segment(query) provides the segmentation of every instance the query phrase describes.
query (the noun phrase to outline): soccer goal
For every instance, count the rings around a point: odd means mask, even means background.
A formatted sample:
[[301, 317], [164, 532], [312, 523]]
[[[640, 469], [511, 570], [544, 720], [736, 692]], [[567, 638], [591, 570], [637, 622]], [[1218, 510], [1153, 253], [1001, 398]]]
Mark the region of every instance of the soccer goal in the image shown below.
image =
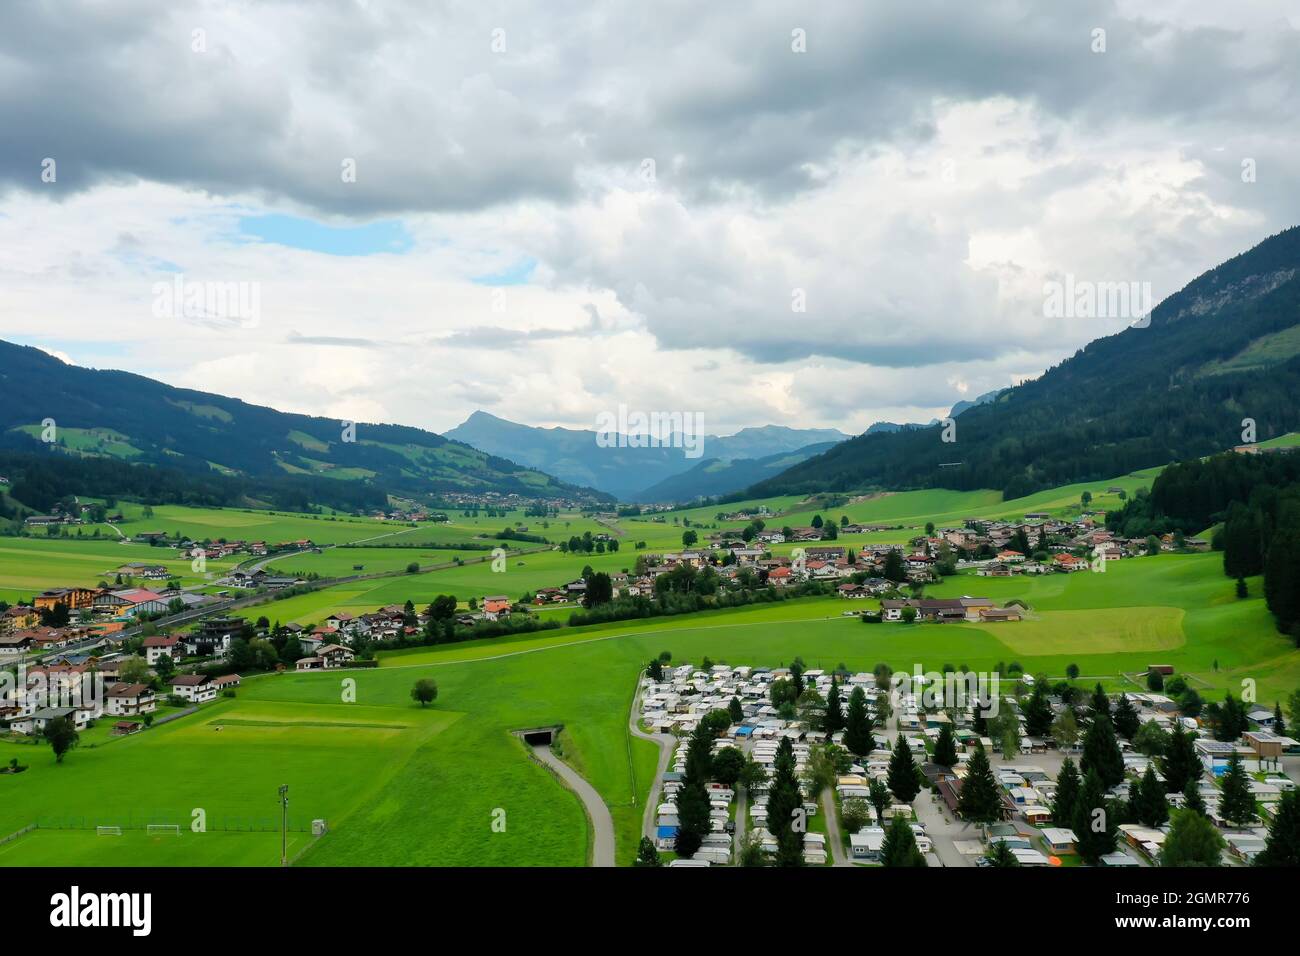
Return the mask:
[[181, 830], [179, 825], [171, 824], [151, 824], [147, 826], [147, 833], [151, 835], [157, 834], [176, 835], [180, 835]]
[[97, 835], [102, 836], [122, 836], [122, 828], [119, 826], [97, 826], [96, 829]]

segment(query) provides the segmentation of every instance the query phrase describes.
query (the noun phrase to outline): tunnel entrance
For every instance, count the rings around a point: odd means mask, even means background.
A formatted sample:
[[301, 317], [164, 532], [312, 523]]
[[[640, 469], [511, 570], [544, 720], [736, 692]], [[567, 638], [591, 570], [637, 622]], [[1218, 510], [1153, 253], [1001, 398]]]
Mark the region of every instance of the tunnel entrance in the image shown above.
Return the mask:
[[531, 746], [549, 746], [554, 743], [556, 736], [561, 728], [557, 726], [518, 730], [513, 732], [527, 744]]

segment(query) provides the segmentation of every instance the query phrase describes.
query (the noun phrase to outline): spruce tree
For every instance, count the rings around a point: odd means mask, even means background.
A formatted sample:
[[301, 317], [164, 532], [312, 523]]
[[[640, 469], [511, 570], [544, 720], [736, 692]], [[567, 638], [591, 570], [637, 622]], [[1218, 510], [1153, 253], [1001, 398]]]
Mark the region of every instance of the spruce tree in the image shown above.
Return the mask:
[[685, 781], [677, 795], [678, 823], [679, 823], [674, 845], [675, 852], [680, 856], [689, 858], [698, 850], [702, 843], [703, 838], [711, 829], [711, 805], [703, 781]]
[[1170, 738], [1166, 752], [1161, 764], [1167, 790], [1171, 792], [1182, 792], [1199, 780], [1202, 772], [1202, 765], [1195, 749], [1194, 738], [1185, 731], [1179, 721], [1175, 726]]
[[1225, 820], [1236, 825], [1243, 825], [1255, 820], [1255, 802], [1249, 787], [1249, 778], [1242, 763], [1240, 755], [1234, 751], [1230, 756], [1228, 767], [1222, 777], [1222, 790], [1220, 802], [1220, 813]]
[[1057, 785], [1052, 804], [1052, 819], [1059, 826], [1068, 828], [1073, 823], [1080, 786], [1080, 778], [1077, 767], [1071, 758], [1065, 757], [1057, 778]]
[[743, 707], [738, 698], [733, 696], [730, 701], [728, 707], [729, 716], [732, 722], [738, 724], [744, 721], [744, 714]]
[[1076, 804], [1075, 813], [1072, 829], [1077, 837], [1076, 847], [1081, 859], [1093, 865], [1103, 856], [1114, 851], [1116, 828], [1111, 811], [1105, 800], [1105, 785], [1096, 769], [1088, 769], [1085, 774]]
[[886, 832], [881, 851], [881, 862], [884, 867], [927, 867], [924, 856], [919, 850], [909, 820], [901, 816], [894, 816]]
[[1037, 682], [1029, 701], [1025, 704], [1024, 713], [1027, 734], [1032, 737], [1046, 737], [1050, 734], [1054, 715], [1047, 697], [1046, 687], [1043, 682]]
[[855, 687], [850, 695], [845, 723], [844, 746], [852, 753], [860, 757], [868, 755], [874, 747], [873, 733], [874, 729], [872, 720], [867, 710], [865, 693], [861, 687]]
[[1111, 707], [1109, 699], [1103, 689], [1101, 684], [1097, 683], [1091, 699], [1091, 705], [1094, 714], [1103, 714], [1109, 716], [1111, 712]]
[[1184, 807], [1203, 816], [1207, 814], [1207, 808], [1203, 797], [1200, 792], [1198, 780], [1189, 780], [1183, 792], [1184, 800]]
[[987, 755], [981, 745], [977, 745], [968, 763], [967, 772], [959, 792], [957, 811], [964, 820], [971, 823], [992, 823], [1000, 819], [1002, 808], [1001, 792], [993, 775]]
[[1112, 720], [1117, 733], [1130, 741], [1140, 728], [1140, 720], [1136, 711], [1126, 694], [1121, 694], [1115, 708]]
[[917, 780], [917, 768], [907, 741], [901, 733], [898, 736], [889, 764], [888, 775], [888, 784], [891, 791], [900, 802], [910, 804], [916, 797], [920, 790], [920, 785]]
[[1282, 737], [1287, 736], [1287, 727], [1280, 702], [1275, 702], [1274, 717], [1274, 726], [1272, 732], [1277, 736]]
[[1091, 769], [1096, 771], [1105, 789], [1110, 789], [1124, 780], [1124, 769], [1123, 758], [1110, 719], [1102, 714], [1095, 714], [1085, 738], [1080, 763], [1080, 769], [1085, 778]]
[[1269, 833], [1264, 851], [1256, 858], [1255, 865], [1274, 867], [1300, 867], [1300, 792], [1292, 791], [1283, 794], [1269, 828]]
[[823, 722], [823, 729], [828, 734], [833, 734], [844, 729], [845, 721], [840, 701], [838, 679], [832, 674], [831, 685], [827, 696], [825, 714]]
[[710, 780], [712, 757], [713, 734], [709, 729], [706, 721], [701, 720], [692, 733], [688, 741], [683, 781], [695, 782], [703, 785]]
[[1153, 765], [1148, 766], [1138, 786], [1137, 818], [1143, 825], [1154, 828], [1159, 827], [1168, 821], [1169, 814], [1164, 785], [1157, 779]]
[[945, 723], [941, 728], [935, 747], [933, 758], [935, 764], [951, 769], [958, 761], [954, 732], [950, 723]]
[[[795, 771], [796, 764], [790, 739], [786, 737], [779, 742], [774, 762], [774, 766], [768, 792], [767, 817], [769, 831], [777, 838], [779, 854], [785, 865], [797, 865], [794, 861], [795, 854], [802, 860], [803, 825], [802, 820], [802, 797]], [[798, 854], [792, 853], [797, 843]]]

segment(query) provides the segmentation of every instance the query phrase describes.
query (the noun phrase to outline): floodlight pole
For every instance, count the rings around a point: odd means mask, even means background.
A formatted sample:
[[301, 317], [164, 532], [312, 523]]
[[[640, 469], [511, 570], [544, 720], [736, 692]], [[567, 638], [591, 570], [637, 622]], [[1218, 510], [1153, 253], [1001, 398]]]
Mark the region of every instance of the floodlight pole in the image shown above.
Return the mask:
[[281, 785], [278, 789], [279, 796], [282, 806], [282, 851], [281, 866], [287, 866], [287, 816], [288, 794], [288, 785]]

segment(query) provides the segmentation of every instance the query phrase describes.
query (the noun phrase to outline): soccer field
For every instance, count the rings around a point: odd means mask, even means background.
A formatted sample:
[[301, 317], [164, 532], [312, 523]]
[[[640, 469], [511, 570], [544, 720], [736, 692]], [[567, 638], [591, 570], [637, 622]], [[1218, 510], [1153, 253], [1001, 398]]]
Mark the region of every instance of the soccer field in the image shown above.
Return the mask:
[[[158, 846], [177, 848], [176, 836], [141, 833], [148, 824], [180, 825], [184, 842], [196, 844], [191, 864], [206, 864], [208, 850], [189, 840], [191, 823], [201, 811], [209, 836], [237, 830], [229, 841], [212, 841], [212, 851], [222, 863], [249, 865], [266, 862], [262, 833], [271, 833], [278, 848], [281, 813], [277, 790], [282, 783], [290, 786], [289, 826], [295, 832], [309, 831], [313, 819], [324, 818], [329, 826], [342, 825], [350, 813], [397, 771], [415, 750], [458, 719], [458, 713], [420, 708], [410, 701], [401, 708], [342, 703], [341, 676], [320, 684], [330, 692], [314, 703], [245, 700], [241, 695], [258, 681], [247, 682], [236, 700], [223, 699], [190, 716], [131, 736], [76, 748], [58, 765], [47, 748], [0, 742], [0, 762], [15, 757], [29, 768], [21, 774], [0, 777], [0, 835], [13, 833], [34, 822], [41, 828], [14, 843], [31, 843], [54, 862], [81, 863], [83, 852], [92, 861], [118, 846], [114, 865], [136, 865], [157, 859]], [[12, 850], [0, 854], [0, 864], [24, 865], [26, 854]], [[96, 826], [121, 826], [124, 838], [96, 835]], [[142, 860], [136, 850], [149, 851]]]
[[[179, 833], [159, 834], [141, 830], [124, 830], [121, 835], [100, 835], [93, 829], [36, 829], [0, 847], [0, 866], [228, 866], [279, 866], [281, 856], [281, 836], [278, 830], [243, 832], [215, 832], [195, 833], [184, 827]], [[295, 831], [288, 834], [288, 855], [291, 860], [313, 840], [309, 833]]]

